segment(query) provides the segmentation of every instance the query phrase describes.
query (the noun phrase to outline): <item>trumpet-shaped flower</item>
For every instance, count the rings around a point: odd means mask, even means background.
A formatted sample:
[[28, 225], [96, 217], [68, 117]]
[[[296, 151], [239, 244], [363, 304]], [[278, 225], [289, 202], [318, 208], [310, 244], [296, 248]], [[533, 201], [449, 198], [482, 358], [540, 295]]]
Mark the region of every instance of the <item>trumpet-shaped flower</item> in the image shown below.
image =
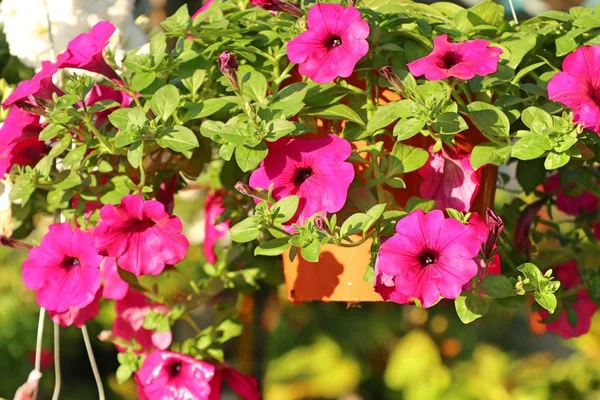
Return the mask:
[[97, 292], [92, 302], [83, 308], [72, 306], [67, 311], [59, 313], [51, 311], [48, 312], [50, 319], [54, 322], [64, 327], [73, 326], [80, 328], [89, 320], [97, 316], [99, 309], [99, 300], [102, 294], [102, 288], [97, 291]]
[[426, 214], [421, 210], [415, 210], [396, 224], [396, 234], [382, 244], [376, 259], [375, 270], [376, 278], [375, 289], [384, 299], [403, 304], [416, 300], [424, 307], [431, 307], [442, 298], [453, 299], [459, 296], [463, 286], [478, 273], [478, 266], [475, 260], [483, 243], [473, 228], [452, 218], [445, 218], [441, 210], [435, 210]]
[[35, 165], [43, 156], [46, 149], [44, 142], [38, 140], [38, 136], [42, 129], [39, 116], [27, 112], [16, 107], [12, 107], [0, 130], [0, 179], [4, 178], [5, 174], [9, 172], [13, 165]]
[[357, 62], [369, 52], [369, 46], [367, 39], [369, 32], [369, 25], [362, 19], [358, 10], [354, 7], [345, 8], [338, 4], [316, 4], [308, 11], [307, 22], [309, 29], [290, 41], [287, 46], [287, 53], [290, 61], [299, 65], [300, 74], [307, 76], [317, 83], [328, 83], [339, 77], [347, 78], [351, 75]]
[[354, 167], [346, 161], [351, 154], [351, 147], [348, 141], [333, 135], [324, 138], [314, 139], [283, 138], [269, 144], [269, 153], [258, 169], [252, 173], [249, 183], [251, 187], [268, 190], [271, 184], [274, 185], [272, 195], [276, 200], [292, 195], [297, 195], [300, 199], [298, 210], [292, 219], [288, 223], [304, 224], [305, 220], [318, 212], [337, 212], [343, 207], [346, 201], [349, 186], [354, 178]]

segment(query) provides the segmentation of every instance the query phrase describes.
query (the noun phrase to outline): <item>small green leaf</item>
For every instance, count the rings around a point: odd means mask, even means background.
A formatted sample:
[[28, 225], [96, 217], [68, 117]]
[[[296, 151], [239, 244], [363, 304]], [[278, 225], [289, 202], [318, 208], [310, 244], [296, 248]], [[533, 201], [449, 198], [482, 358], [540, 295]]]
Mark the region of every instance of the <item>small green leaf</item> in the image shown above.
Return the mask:
[[51, 140], [52, 139], [59, 135], [61, 132], [65, 131], [65, 129], [62, 125], [54, 124], [50, 124], [47, 126], [40, 132], [39, 137], [40, 140], [43, 141]]
[[374, 132], [391, 124], [401, 117], [409, 117], [411, 113], [412, 104], [414, 104], [413, 100], [404, 99], [396, 102], [392, 102], [382, 106], [378, 107], [374, 114], [372, 116], [367, 125], [367, 131]]
[[121, 108], [114, 111], [107, 116], [112, 125], [120, 129], [127, 129], [129, 124], [128, 116], [132, 109], [128, 108]]
[[473, 122], [482, 134], [492, 141], [499, 143], [507, 143], [510, 133], [510, 122], [506, 114], [496, 107], [487, 103], [479, 101], [475, 101], [468, 105], [468, 109]]
[[254, 255], [275, 256], [281, 255], [284, 252], [291, 247], [288, 237], [283, 238], [274, 239], [260, 244], [254, 251]]
[[230, 235], [232, 240], [239, 243], [244, 243], [249, 242], [255, 240], [259, 236], [261, 232], [260, 227], [260, 218], [253, 216], [245, 219], [233, 226], [230, 230]]
[[446, 112], [437, 117], [433, 122], [432, 127], [436, 132], [443, 135], [446, 134], [454, 134], [468, 129], [468, 126], [465, 121], [458, 113], [450, 112]]
[[470, 323], [486, 314], [490, 308], [487, 300], [471, 293], [467, 293], [460, 296], [455, 299], [455, 307], [459, 317], [464, 324]]
[[87, 145], [82, 145], [73, 149], [67, 154], [63, 160], [63, 166], [70, 167], [77, 164], [78, 165], [83, 159], [86, 153], [87, 149]]
[[295, 195], [291, 195], [281, 199], [272, 206], [271, 211], [274, 217], [274, 221], [281, 223], [285, 223], [291, 219], [297, 211], [299, 203], [299, 197]]
[[393, 135], [397, 138], [398, 141], [409, 139], [417, 134], [423, 129], [425, 125], [424, 121], [418, 118], [402, 118], [394, 127]]
[[351, 216], [345, 220], [340, 229], [340, 236], [344, 237], [361, 232], [366, 228], [373, 217], [367, 214], [361, 213], [356, 213]]
[[503, 275], [497, 274], [488, 275], [484, 280], [480, 282], [480, 288], [488, 295], [496, 299], [503, 298], [515, 295], [515, 288], [510, 279]]
[[386, 175], [389, 177], [417, 170], [423, 166], [427, 161], [429, 157], [429, 153], [423, 149], [406, 145], [399, 142], [396, 142], [390, 155], [388, 171]]
[[187, 151], [199, 147], [198, 137], [189, 129], [181, 125], [176, 125], [174, 126], [168, 127], [163, 131], [161, 136], [156, 139], [157, 144], [163, 148], [169, 148], [175, 151], [180, 152]]
[[491, 142], [477, 144], [473, 149], [471, 154], [470, 163], [474, 170], [478, 170], [481, 166], [489, 164], [498, 166], [503, 164], [506, 160], [511, 151], [512, 146], [506, 146]]
[[544, 308], [544, 309], [548, 310], [550, 314], [553, 314], [557, 306], [557, 300], [555, 295], [553, 294], [538, 292], [534, 292], [534, 298], [538, 304]]
[[335, 104], [329, 106], [316, 108], [312, 108], [307, 112], [307, 116], [308, 115], [334, 120], [346, 120], [354, 122], [362, 126], [365, 126], [365, 123], [362, 119], [353, 109], [348, 106], [344, 104]]
[[163, 120], [166, 121], [178, 107], [180, 102], [180, 94], [178, 89], [174, 85], [168, 84], [157, 90], [152, 97], [150, 103], [152, 111]]
[[544, 167], [548, 170], [554, 170], [559, 168], [565, 165], [570, 161], [570, 156], [565, 153], [556, 154], [558, 153], [550, 152], [547, 156], [544, 163]]
[[246, 146], [237, 146], [235, 150], [235, 158], [238, 165], [243, 172], [247, 172], [254, 169], [259, 165], [262, 160], [264, 160], [268, 153], [268, 149], [266, 145], [262, 142], [257, 146], [253, 148]]
[[530, 134], [521, 138], [513, 145], [511, 153], [512, 157], [522, 160], [530, 160], [541, 157], [546, 152], [552, 149], [552, 145], [548, 137], [534, 134]]
[[122, 384], [129, 380], [133, 374], [133, 372], [129, 365], [120, 365], [117, 370], [116, 373], [117, 383]]
[[139, 168], [143, 157], [144, 150], [144, 146], [143, 141], [135, 141], [129, 148], [127, 154], [127, 159], [131, 166], [135, 168]]
[[312, 262], [318, 262], [320, 254], [321, 245], [318, 239], [314, 239], [306, 246], [301, 248], [301, 254], [303, 258], [307, 261]]

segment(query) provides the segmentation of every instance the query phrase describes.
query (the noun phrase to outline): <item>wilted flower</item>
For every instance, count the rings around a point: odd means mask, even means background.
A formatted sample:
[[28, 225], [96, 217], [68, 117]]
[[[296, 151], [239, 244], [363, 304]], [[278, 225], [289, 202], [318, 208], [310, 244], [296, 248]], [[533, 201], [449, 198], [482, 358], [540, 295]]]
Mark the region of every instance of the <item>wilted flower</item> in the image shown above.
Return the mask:
[[359, 60], [368, 53], [369, 45], [366, 39], [369, 34], [369, 25], [361, 19], [360, 12], [354, 7], [345, 8], [338, 4], [316, 4], [308, 12], [307, 23], [309, 29], [287, 43], [287, 54], [291, 62], [299, 65], [300, 74], [307, 76], [317, 83], [329, 83], [339, 76], [345, 78], [350, 76]]
[[396, 234], [382, 244], [376, 259], [375, 270], [376, 277], [375, 289], [384, 299], [403, 304], [416, 300], [424, 307], [431, 307], [442, 298], [453, 299], [459, 296], [463, 286], [478, 273], [478, 266], [474, 259], [480, 251], [482, 242], [473, 228], [452, 218], [445, 218], [441, 210], [435, 210], [426, 214], [421, 210], [415, 210], [396, 224]]
[[275, 12], [284, 12], [297, 17], [302, 17], [303, 14], [301, 9], [295, 4], [279, 0], [250, 0], [250, 3], [265, 10]]
[[42, 129], [39, 116], [27, 112], [16, 107], [12, 107], [7, 118], [0, 129], [0, 179], [3, 179], [6, 173], [10, 172], [13, 165], [35, 165], [44, 155], [46, 148], [44, 142], [39, 140], [38, 136]]
[[427, 80], [439, 80], [452, 77], [464, 80], [472, 79], [475, 76], [485, 76], [493, 73], [497, 70], [500, 57], [503, 51], [499, 47], [490, 46], [489, 42], [481, 39], [469, 40], [463, 42], [453, 43], [448, 40], [448, 35], [444, 34], [433, 40], [434, 47], [433, 51], [427, 56], [407, 64], [410, 72], [415, 76], [419, 76], [424, 75]]
[[515, 248], [526, 254], [529, 254], [531, 243], [529, 235], [533, 221], [546, 202], [544, 198], [526, 206], [519, 217], [514, 235]]
[[563, 62], [563, 72], [556, 73], [550, 80], [547, 87], [549, 99], [562, 103], [573, 110], [573, 122], [579, 124], [600, 134], [600, 83], [597, 78], [597, 72], [600, 68], [600, 46], [582, 46], [566, 57]]
[[29, 289], [37, 291], [36, 299], [40, 306], [50, 311], [61, 312], [67, 311], [71, 307], [83, 308], [92, 302], [101, 284], [99, 265], [102, 259], [95, 251], [92, 238], [89, 234], [78, 229], [73, 229], [68, 223], [52, 224], [47, 234], [42, 238], [41, 245], [31, 249], [28, 256], [22, 267], [22, 277], [25, 284]]
[[181, 234], [182, 224], [178, 217], [172, 216], [166, 213], [163, 205], [159, 202], [154, 200], [145, 201], [138, 195], [129, 195], [124, 197], [119, 206], [105, 205], [100, 211], [101, 221], [94, 232], [95, 247], [102, 256], [116, 257], [119, 267], [138, 276], [147, 274], [154, 275], [160, 274], [167, 265], [175, 265], [183, 259], [189, 246], [187, 239]]
[[225, 76], [229, 81], [234, 88], [239, 88], [237, 77], [237, 73], [238, 65], [235, 56], [227, 51], [223, 51], [219, 56], [219, 69]]
[[354, 178], [354, 169], [351, 163], [346, 162], [352, 151], [349, 141], [333, 135], [327, 137], [316, 139], [283, 138], [269, 144], [269, 153], [258, 169], [253, 172], [250, 177], [250, 186], [267, 190], [273, 184], [272, 196], [277, 200], [292, 195], [298, 195], [300, 199], [298, 210], [294, 216], [287, 224], [297, 223], [301, 225], [311, 216], [320, 212], [337, 212], [343, 207], [346, 201], [349, 186]]
[[441, 152], [431, 153], [427, 163], [417, 171], [423, 178], [420, 187], [420, 195], [425, 198], [435, 200], [438, 208], [442, 209], [451, 208], [461, 212], [469, 212], [481, 183], [481, 170], [474, 171], [470, 163], [470, 155], [455, 147], [444, 146]]

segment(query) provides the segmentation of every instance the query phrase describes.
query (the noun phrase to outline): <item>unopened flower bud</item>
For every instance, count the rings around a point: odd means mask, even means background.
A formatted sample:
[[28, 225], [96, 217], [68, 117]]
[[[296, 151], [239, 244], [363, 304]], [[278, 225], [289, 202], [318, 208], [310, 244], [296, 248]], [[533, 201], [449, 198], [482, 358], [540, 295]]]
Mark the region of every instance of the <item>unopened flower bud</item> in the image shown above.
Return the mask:
[[7, 247], [13, 248], [19, 250], [23, 250], [27, 251], [34, 247], [31, 244], [11, 238], [6, 236], [0, 235], [0, 245]]
[[290, 3], [280, 0], [250, 0], [250, 3], [256, 6], [268, 11], [281, 12], [287, 13], [294, 16], [299, 18], [303, 16], [303, 12], [296, 4]]
[[314, 223], [316, 228], [320, 231], [324, 231], [325, 229], [324, 218], [320, 215], [319, 215], [314, 218]]
[[238, 88], [237, 72], [238, 66], [235, 56], [227, 51], [225, 51], [219, 55], [219, 68], [221, 72], [225, 75], [230, 82], [234, 88]]
[[253, 197], [257, 199], [266, 201], [268, 200], [268, 196], [263, 192], [256, 189], [252, 188], [249, 186], [240, 181], [233, 185], [235, 189], [242, 194], [248, 196]]
[[488, 235], [484, 251], [486, 259], [491, 256], [493, 249], [496, 243], [504, 228], [504, 224], [501, 218], [492, 210], [487, 207], [486, 214], [486, 220], [488, 228]]
[[404, 87], [400, 79], [391, 66], [383, 66], [379, 71], [380, 74], [386, 78], [395, 89], [401, 92], [405, 91], [404, 90]]

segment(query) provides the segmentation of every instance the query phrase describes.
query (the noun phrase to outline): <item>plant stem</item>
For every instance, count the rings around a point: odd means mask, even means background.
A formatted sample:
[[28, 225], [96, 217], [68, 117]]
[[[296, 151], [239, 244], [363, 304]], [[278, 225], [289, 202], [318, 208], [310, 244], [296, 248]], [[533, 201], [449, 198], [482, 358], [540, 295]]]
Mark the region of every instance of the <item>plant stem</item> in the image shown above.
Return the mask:
[[196, 333], [200, 333], [201, 331], [197, 324], [194, 321], [188, 314], [184, 314], [182, 317], [183, 321], [184, 320], [193, 328]]
[[[40, 308], [38, 323], [37, 336], [36, 342], [35, 357], [34, 369], [38, 372], [40, 372], [41, 362], [41, 358], [42, 342], [44, 325], [45, 317], [45, 308]], [[32, 399], [37, 399], [37, 387], [32, 395]]]
[[58, 323], [54, 323], [54, 356], [55, 378], [55, 382], [52, 400], [58, 400], [60, 392], [61, 386], [61, 378], [60, 355], [60, 327]]
[[91, 366], [94, 376], [98, 390], [99, 400], [105, 400], [104, 388], [102, 382], [95, 359], [91, 345], [89, 335], [85, 324], [81, 327], [81, 331], [83, 336], [86, 349]]
[[102, 135], [94, 125], [91, 120], [90, 116], [86, 115], [84, 119], [84, 121], [89, 130], [90, 130], [102, 145], [110, 154], [114, 154], [114, 150], [103, 137]]

